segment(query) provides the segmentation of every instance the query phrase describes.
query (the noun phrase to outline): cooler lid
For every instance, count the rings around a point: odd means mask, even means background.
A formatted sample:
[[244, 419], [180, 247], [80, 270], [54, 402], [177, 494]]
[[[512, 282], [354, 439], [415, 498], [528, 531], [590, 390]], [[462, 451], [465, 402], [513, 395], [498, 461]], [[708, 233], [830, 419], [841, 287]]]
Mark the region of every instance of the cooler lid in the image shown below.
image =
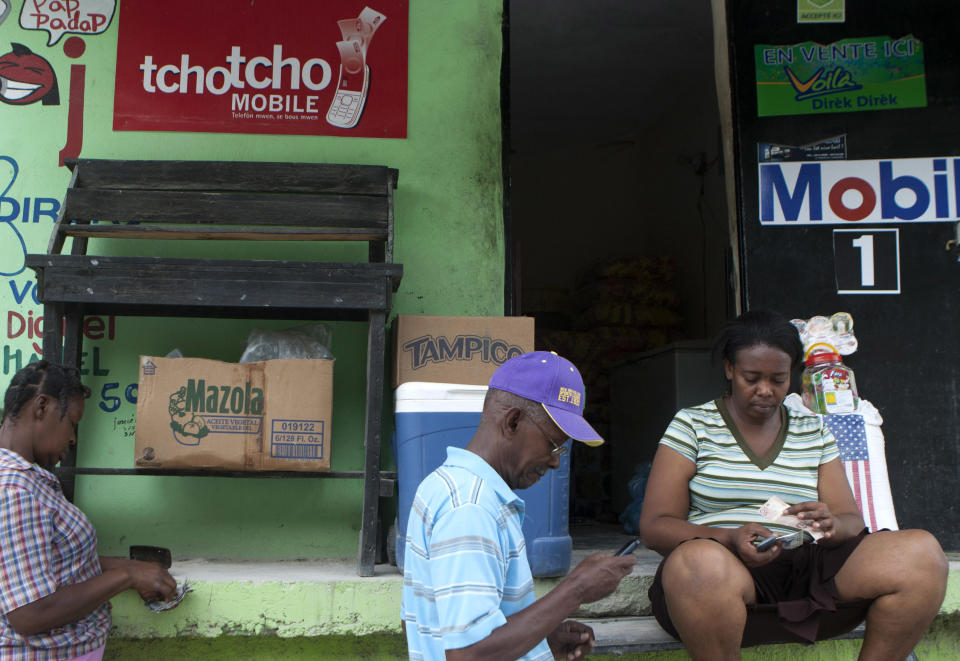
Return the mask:
[[462, 384], [423, 382], [406, 382], [397, 387], [395, 391], [395, 412], [448, 411], [463, 411], [478, 412], [482, 410], [483, 401], [487, 391], [487, 386]]

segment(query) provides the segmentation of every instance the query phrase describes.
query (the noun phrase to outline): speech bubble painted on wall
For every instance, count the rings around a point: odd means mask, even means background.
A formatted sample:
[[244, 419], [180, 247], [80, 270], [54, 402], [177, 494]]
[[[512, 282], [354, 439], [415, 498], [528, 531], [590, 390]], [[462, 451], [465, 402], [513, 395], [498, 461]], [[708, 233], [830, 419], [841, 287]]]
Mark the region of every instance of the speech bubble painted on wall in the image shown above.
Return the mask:
[[116, 0], [25, 0], [20, 15], [20, 25], [23, 29], [47, 31], [49, 36], [47, 46], [55, 45], [65, 33], [74, 33], [84, 35], [92, 35], [102, 33], [109, 27], [116, 9]]

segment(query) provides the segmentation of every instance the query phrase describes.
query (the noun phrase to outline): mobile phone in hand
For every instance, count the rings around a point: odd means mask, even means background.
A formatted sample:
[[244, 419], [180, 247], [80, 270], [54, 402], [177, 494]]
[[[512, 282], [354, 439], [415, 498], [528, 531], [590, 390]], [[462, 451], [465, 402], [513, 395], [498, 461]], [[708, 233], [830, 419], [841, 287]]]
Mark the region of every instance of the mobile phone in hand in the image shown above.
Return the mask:
[[767, 538], [759, 538], [754, 541], [757, 550], [761, 552], [768, 550], [775, 544], [779, 544], [785, 549], [792, 549], [800, 546], [803, 544], [813, 540], [812, 536], [804, 530], [798, 530], [798, 531], [779, 536], [774, 536]]
[[779, 538], [775, 536], [772, 536], [767, 538], [759, 538], [754, 541], [755, 546], [757, 551], [762, 552], [766, 551], [772, 548], [779, 540]]
[[623, 556], [633, 552], [640, 544], [640, 538], [634, 538], [621, 547], [614, 555], [617, 556]]

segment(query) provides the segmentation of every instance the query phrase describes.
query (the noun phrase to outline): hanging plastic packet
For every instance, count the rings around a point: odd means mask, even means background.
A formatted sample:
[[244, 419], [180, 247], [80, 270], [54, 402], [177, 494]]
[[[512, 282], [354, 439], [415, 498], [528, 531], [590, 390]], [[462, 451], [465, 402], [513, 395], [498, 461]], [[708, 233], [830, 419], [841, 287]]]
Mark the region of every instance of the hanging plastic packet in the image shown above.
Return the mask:
[[820, 315], [812, 317], [808, 320], [794, 319], [790, 322], [797, 328], [804, 347], [805, 355], [816, 353], [818, 348], [825, 345], [835, 353], [846, 356], [855, 352], [858, 347], [858, 342], [853, 332], [853, 318], [848, 312], [837, 312], [828, 318]]

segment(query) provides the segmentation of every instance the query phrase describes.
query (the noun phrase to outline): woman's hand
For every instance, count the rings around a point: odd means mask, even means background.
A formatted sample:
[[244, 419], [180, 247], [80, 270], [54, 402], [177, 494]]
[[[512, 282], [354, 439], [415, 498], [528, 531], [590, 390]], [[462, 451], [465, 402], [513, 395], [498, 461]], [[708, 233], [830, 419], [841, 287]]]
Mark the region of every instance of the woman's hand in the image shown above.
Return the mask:
[[138, 592], [144, 601], [168, 601], [176, 597], [177, 587], [176, 581], [162, 565], [155, 563], [130, 560], [124, 567], [132, 583], [132, 587]]
[[786, 509], [784, 513], [797, 516], [801, 521], [808, 522], [812, 530], [823, 533], [824, 539], [829, 539], [834, 533], [834, 529], [836, 524], [836, 520], [830, 509], [825, 503], [817, 501], [807, 501], [792, 506]]
[[173, 599], [176, 594], [176, 581], [160, 564], [141, 562], [123, 558], [100, 558], [103, 573], [88, 580], [59, 587], [55, 592], [7, 613], [7, 619], [14, 631], [22, 635], [33, 635], [51, 630], [79, 620], [116, 595], [128, 589], [136, 589], [143, 599], [148, 601]]
[[730, 542], [733, 550], [743, 563], [748, 567], [758, 567], [769, 563], [780, 554], [780, 544], [775, 544], [767, 551], [758, 551], [754, 542], [759, 538], [765, 538], [775, 535], [765, 527], [757, 523], [749, 523], [731, 530]]

